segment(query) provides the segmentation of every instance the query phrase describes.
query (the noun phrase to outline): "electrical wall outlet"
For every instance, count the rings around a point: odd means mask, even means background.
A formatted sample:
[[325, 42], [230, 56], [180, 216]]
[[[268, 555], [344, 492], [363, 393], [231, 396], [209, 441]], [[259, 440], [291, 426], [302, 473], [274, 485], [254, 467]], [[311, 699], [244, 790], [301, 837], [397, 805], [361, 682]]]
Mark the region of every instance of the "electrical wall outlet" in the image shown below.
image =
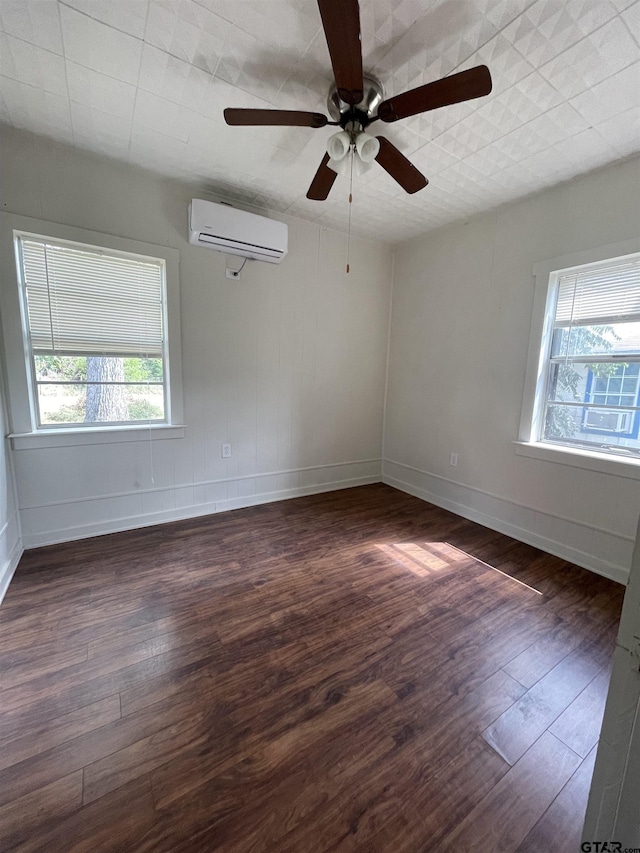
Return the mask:
[[453, 453], [453, 451], [450, 455], [450, 466], [455, 467], [459, 466], [458, 465], [458, 453]]
[[231, 444], [222, 444], [221, 447], [221, 454], [222, 458], [231, 458], [232, 455]]

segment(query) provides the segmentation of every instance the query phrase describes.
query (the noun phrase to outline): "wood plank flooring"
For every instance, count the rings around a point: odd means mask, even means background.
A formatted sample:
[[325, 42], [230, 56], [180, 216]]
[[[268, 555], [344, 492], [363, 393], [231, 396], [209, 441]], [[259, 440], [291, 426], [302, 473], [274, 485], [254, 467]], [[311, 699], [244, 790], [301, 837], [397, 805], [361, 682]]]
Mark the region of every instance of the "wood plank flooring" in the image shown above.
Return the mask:
[[26, 552], [0, 611], [0, 850], [7, 851], [154, 853], [314, 853], [361, 850], [373, 853], [577, 851], [623, 594], [621, 586], [385, 486], [377, 484]]

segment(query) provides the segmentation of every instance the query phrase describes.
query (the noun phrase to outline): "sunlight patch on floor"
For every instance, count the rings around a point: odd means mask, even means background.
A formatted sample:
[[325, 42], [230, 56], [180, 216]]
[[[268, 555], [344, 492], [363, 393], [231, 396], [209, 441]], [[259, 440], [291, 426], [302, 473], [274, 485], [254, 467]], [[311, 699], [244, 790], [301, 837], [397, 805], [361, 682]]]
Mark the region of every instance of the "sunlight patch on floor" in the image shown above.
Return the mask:
[[482, 565], [498, 573], [507, 579], [542, 596], [540, 591], [489, 564], [473, 555], [446, 542], [430, 542], [424, 543], [402, 542], [378, 544], [375, 546], [384, 554], [411, 571], [415, 575], [419, 577], [426, 577], [447, 568], [459, 566], [464, 563], [474, 562]]
[[542, 595], [543, 593], [520, 580], [502, 571], [480, 559], [464, 551], [446, 543], [444, 543], [451, 549], [468, 558], [470, 558], [492, 570], [499, 573], [504, 577], [534, 592], [539, 595]]

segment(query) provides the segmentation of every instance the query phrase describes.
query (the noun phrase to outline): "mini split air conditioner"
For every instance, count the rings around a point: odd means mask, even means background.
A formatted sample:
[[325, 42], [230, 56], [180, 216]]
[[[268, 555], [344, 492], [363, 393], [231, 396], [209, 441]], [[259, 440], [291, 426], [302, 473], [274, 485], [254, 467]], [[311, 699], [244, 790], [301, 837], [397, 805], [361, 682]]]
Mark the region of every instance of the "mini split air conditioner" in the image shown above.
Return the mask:
[[195, 245], [256, 260], [279, 264], [288, 252], [288, 227], [284, 223], [234, 208], [228, 205], [193, 199], [189, 207], [189, 243]]

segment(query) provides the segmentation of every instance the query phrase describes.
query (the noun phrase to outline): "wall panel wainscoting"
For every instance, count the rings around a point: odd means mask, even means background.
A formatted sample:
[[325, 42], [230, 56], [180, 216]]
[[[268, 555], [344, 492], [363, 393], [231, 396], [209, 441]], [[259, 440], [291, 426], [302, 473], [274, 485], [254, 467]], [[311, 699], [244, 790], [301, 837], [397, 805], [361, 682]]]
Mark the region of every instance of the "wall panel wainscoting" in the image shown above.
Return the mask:
[[203, 853], [361, 851], [481, 851], [570, 853], [578, 848], [624, 587], [385, 485], [374, 484], [27, 551], [0, 611], [0, 847], [3, 851]]

